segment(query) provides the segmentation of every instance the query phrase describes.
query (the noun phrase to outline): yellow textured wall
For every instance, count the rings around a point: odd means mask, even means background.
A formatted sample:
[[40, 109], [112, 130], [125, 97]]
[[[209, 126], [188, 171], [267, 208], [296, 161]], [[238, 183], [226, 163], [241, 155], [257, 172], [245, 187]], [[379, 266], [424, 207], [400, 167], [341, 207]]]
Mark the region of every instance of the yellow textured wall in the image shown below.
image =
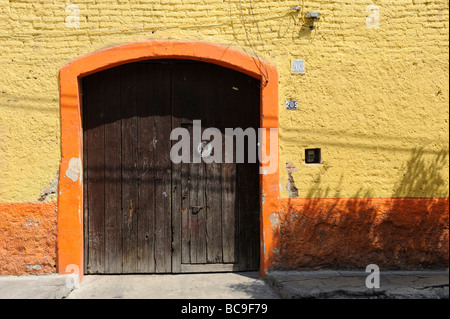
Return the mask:
[[[300, 197], [448, 197], [448, 160], [449, 78], [448, 39], [449, 31], [448, 0], [346, 0], [342, 1], [206, 0], [147, 0], [133, 1], [111, 0], [71, 1], [80, 8], [80, 28], [67, 28], [66, 23], [68, 1], [20, 0], [0, 0], [0, 202], [30, 202], [40, 200], [54, 201], [57, 196], [44, 196], [57, 176], [60, 153], [58, 71], [66, 63], [80, 56], [109, 46], [148, 39], [175, 39], [208, 41], [233, 47], [272, 62], [278, 69], [280, 77], [280, 183], [283, 197], [288, 198], [286, 162], [291, 163], [292, 179]], [[304, 148], [322, 147], [323, 165], [304, 165]], [[366, 6], [376, 4], [380, 9], [380, 28], [368, 28]], [[309, 23], [301, 17], [308, 11], [318, 11], [322, 16], [313, 33], [306, 29]], [[306, 75], [290, 74], [291, 59], [305, 59]], [[299, 110], [285, 110], [284, 103], [288, 99], [299, 100]], [[289, 11], [294, 5], [302, 5], [302, 12]]]

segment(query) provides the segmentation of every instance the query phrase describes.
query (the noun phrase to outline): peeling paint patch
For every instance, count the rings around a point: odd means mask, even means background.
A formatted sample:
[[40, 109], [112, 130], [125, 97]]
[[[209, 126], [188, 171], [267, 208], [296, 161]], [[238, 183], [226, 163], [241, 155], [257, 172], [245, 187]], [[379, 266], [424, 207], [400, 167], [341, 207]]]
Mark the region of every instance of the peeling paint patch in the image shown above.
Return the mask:
[[262, 194], [262, 204], [264, 204], [266, 196], [268, 195], [266, 194]]
[[288, 176], [288, 182], [286, 186], [287, 190], [289, 194], [290, 198], [295, 199], [299, 197], [298, 189], [297, 188], [292, 174], [293, 172], [297, 172], [299, 171], [295, 166], [293, 163], [287, 162], [286, 165], [286, 169]]
[[273, 228], [278, 227], [279, 223], [279, 219], [278, 218], [277, 213], [274, 213], [269, 216], [269, 219]]
[[72, 158], [69, 162], [68, 168], [66, 171], [66, 176], [75, 182], [79, 179], [79, 175], [81, 168], [81, 162], [79, 158]]
[[34, 221], [30, 218], [27, 218], [27, 222], [28, 221], [25, 225], [25, 227], [35, 226], [39, 226], [39, 221]]
[[42, 268], [41, 265], [26, 265], [26, 268], [29, 270], [40, 270]]
[[48, 198], [57, 194], [58, 186], [59, 175], [59, 171], [57, 170], [56, 174], [56, 178], [51, 181], [49, 186], [41, 191], [41, 195], [39, 199], [37, 200], [40, 202], [46, 201]]

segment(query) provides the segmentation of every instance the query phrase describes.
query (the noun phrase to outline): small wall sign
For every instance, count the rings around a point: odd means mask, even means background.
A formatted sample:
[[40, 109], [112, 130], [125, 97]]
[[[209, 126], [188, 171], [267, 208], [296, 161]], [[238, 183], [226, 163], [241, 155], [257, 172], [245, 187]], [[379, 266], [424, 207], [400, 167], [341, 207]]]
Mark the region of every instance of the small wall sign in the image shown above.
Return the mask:
[[286, 109], [291, 110], [297, 110], [298, 108], [298, 101], [294, 100], [289, 100], [285, 102], [286, 108]]
[[305, 61], [301, 59], [297, 59], [292, 61], [292, 73], [301, 74], [305, 74]]

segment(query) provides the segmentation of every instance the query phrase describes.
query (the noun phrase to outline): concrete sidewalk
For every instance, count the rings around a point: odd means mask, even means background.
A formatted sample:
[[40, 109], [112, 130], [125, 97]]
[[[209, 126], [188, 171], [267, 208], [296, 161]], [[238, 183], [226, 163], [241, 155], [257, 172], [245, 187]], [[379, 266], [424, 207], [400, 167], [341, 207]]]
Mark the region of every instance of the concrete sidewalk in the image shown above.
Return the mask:
[[365, 284], [368, 274], [363, 271], [277, 271], [268, 273], [265, 280], [261, 279], [257, 272], [243, 273], [186, 274], [178, 275], [155, 275], [85, 276], [79, 289], [74, 289], [67, 287], [66, 282], [67, 276], [61, 275], [19, 276], [0, 276], [0, 299], [60, 299], [65, 298], [72, 299], [113, 298], [136, 299], [276, 299], [280, 298], [289, 299], [443, 299], [449, 299], [449, 271], [381, 271], [379, 289], [368, 289]]
[[[127, 299], [279, 299], [279, 297], [267, 283], [261, 278], [257, 272], [247, 272], [243, 273], [221, 273], [199, 274], [159, 275], [85, 275], [78, 289], [68, 288], [66, 284], [67, 276], [56, 275], [24, 276], [0, 276], [0, 299], [110, 299], [114, 298]], [[73, 286], [70, 280], [68, 286]]]
[[271, 272], [266, 275], [266, 280], [277, 293], [284, 299], [449, 299], [449, 271], [380, 271], [380, 288], [372, 288], [370, 289], [366, 287], [366, 279], [369, 274], [363, 271], [325, 271], [279, 271]]
[[66, 297], [72, 289], [66, 285], [66, 280], [68, 276], [52, 274], [50, 275], [38, 275], [16, 276], [0, 276], [0, 299], [61, 299]]
[[161, 275], [139, 275], [97, 276], [93, 275], [85, 276], [80, 288], [72, 291], [67, 298], [70, 299], [95, 299], [99, 298], [142, 299], [279, 299], [279, 297], [265, 281], [261, 278], [257, 272], [240, 272], [236, 273], [215, 273], [193, 274]]

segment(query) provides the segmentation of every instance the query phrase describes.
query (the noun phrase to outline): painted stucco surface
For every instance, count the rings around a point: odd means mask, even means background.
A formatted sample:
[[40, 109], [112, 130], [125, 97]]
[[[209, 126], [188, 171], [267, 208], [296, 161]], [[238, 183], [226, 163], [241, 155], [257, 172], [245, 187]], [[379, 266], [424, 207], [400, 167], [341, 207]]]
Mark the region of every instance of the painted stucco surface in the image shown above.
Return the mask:
[[[80, 9], [80, 28], [66, 28], [66, 18], [74, 13], [64, 11], [68, 3], [56, 1], [10, 1], [0, 0], [0, 34], [2, 75], [0, 82], [0, 123], [1, 141], [0, 202], [21, 202], [38, 200], [41, 191], [55, 178], [59, 160], [59, 122], [58, 71], [63, 65], [77, 57], [112, 45], [147, 39], [179, 39], [198, 40], [227, 45], [258, 56], [275, 64], [280, 74], [280, 166], [282, 197], [288, 197], [285, 163], [290, 161], [300, 170], [292, 174], [301, 197], [391, 197], [397, 190], [395, 186], [404, 173], [404, 167], [415, 149], [423, 149], [424, 161], [441, 152], [448, 154], [448, 1], [377, 1], [380, 11], [380, 28], [368, 28], [365, 23], [369, 15], [365, 10], [372, 1], [301, 1], [303, 12], [288, 11], [299, 1], [253, 1], [251, 9], [249, 1], [235, 1], [110, 1], [73, 1]], [[304, 150], [307, 146], [323, 148], [323, 166], [304, 166]], [[300, 17], [307, 11], [319, 11], [322, 17], [313, 33], [302, 28], [309, 23]], [[432, 194], [427, 190], [416, 188], [403, 192], [401, 196], [448, 196], [448, 188]], [[291, 74], [290, 67], [293, 58], [305, 59], [306, 75]], [[299, 100], [299, 110], [287, 111], [283, 105], [286, 99]], [[448, 185], [448, 163], [440, 171], [444, 185]], [[320, 188], [316, 181], [320, 177]]]
[[38, 274], [55, 272], [56, 268], [56, 204], [50, 203], [0, 204], [0, 275], [20, 275], [28, 273], [34, 274]]
[[[268, 61], [277, 67], [279, 75], [279, 168], [282, 205], [288, 200], [301, 206], [304, 199], [335, 198], [448, 198], [449, 189], [448, 128], [449, 63], [448, 54], [449, 27], [448, 0], [315, 1], [173, 0], [169, 1], [151, 0], [127, 1], [118, 0], [72, 1], [79, 7], [79, 28], [68, 28], [76, 11], [67, 8], [68, 1], [0, 0], [0, 63], [2, 70], [0, 81], [0, 202], [18, 206], [39, 201], [54, 204], [57, 198], [54, 188], [61, 156], [58, 71], [65, 65], [76, 58], [101, 49], [125, 43], [154, 39], [174, 39], [210, 42], [228, 46]], [[322, 165], [305, 165], [304, 148], [322, 148]], [[367, 20], [370, 16], [367, 7], [373, 4], [379, 5], [380, 28], [368, 27]], [[290, 73], [292, 59], [305, 59], [306, 73], [302, 75]], [[310, 22], [302, 17], [309, 11], [319, 11], [321, 16], [315, 30], [309, 31]], [[293, 99], [299, 102], [299, 110], [285, 110], [284, 101]], [[33, 231], [51, 232], [55, 224], [40, 223]], [[429, 226], [448, 231], [448, 221], [444, 219]], [[290, 232], [296, 227], [283, 222], [281, 231]], [[406, 223], [409, 209], [405, 208], [401, 213]], [[288, 10], [296, 5], [303, 6], [300, 12]], [[297, 244], [285, 238], [286, 247]], [[286, 210], [280, 209], [276, 214], [285, 215]]]
[[278, 233], [273, 267], [283, 269], [344, 269], [348, 268], [363, 269], [370, 264], [376, 264], [383, 269], [408, 269], [447, 268], [449, 261], [449, 203], [448, 199], [413, 198], [391, 199], [299, 199], [295, 200], [285, 199], [280, 202], [280, 213], [275, 216]]

